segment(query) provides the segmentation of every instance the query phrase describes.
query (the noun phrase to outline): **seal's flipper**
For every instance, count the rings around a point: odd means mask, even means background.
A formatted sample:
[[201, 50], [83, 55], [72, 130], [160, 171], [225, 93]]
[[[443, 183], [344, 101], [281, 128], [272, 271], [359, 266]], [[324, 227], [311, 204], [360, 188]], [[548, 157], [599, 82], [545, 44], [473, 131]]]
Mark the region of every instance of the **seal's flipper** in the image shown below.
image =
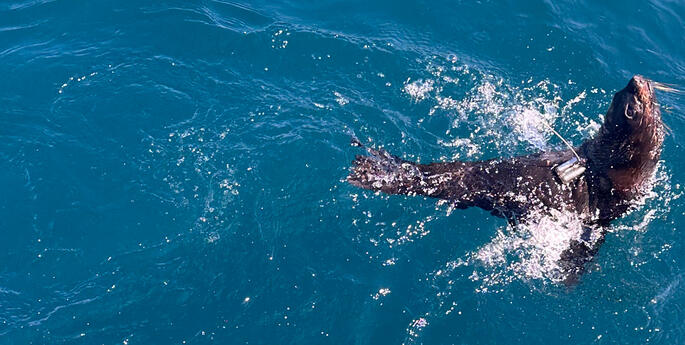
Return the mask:
[[[559, 262], [563, 279], [563, 283], [567, 286], [573, 286], [577, 284], [581, 275], [585, 273], [587, 264], [590, 263], [598, 252], [601, 245], [604, 241], [604, 236], [605, 230], [601, 228], [586, 226], [580, 239], [571, 241], [569, 247], [563, 251], [560, 257]], [[599, 237], [593, 240], [592, 237], [593, 232], [599, 232]]]
[[423, 177], [421, 172], [415, 164], [403, 160], [390, 154], [386, 151], [382, 149], [377, 150], [368, 148], [366, 150], [371, 154], [367, 156], [358, 155], [354, 161], [351, 173], [347, 178], [348, 182], [358, 187], [371, 190], [380, 191], [389, 194], [408, 194], [415, 190], [417, 185], [420, 185]]
[[353, 185], [370, 190], [393, 194], [419, 195], [448, 200], [457, 208], [480, 207], [498, 216], [513, 219], [526, 214], [532, 208], [549, 207], [581, 212], [587, 209], [586, 192], [587, 186], [583, 179], [577, 178], [564, 184], [555, 173], [554, 168], [574, 156], [570, 150], [503, 159], [469, 162], [436, 162], [428, 164], [420, 164], [407, 161], [393, 155], [382, 149], [377, 150], [366, 147], [369, 156], [357, 156], [347, 180]]
[[420, 164], [407, 161], [393, 155], [382, 149], [365, 148], [370, 155], [366, 156], [358, 155], [352, 163], [352, 169], [347, 179], [351, 184], [362, 188], [389, 194], [401, 194], [418, 195], [449, 200], [453, 202], [456, 207], [463, 208], [471, 206], [478, 206], [488, 209], [492, 209], [494, 200], [478, 202], [478, 196], [486, 192], [487, 177], [471, 173], [477, 163], [460, 162]]

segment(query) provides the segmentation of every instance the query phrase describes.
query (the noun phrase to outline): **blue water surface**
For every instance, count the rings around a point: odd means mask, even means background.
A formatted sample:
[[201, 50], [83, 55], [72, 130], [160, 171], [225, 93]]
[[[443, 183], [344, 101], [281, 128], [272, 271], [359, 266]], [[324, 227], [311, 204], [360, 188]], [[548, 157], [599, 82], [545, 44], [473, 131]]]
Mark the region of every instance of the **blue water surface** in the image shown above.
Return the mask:
[[595, 134], [613, 94], [635, 74], [684, 87], [685, 83], [685, 2], [670, 0], [591, 1], [255, 1], [186, 0], [150, 1], [2, 0], [0, 8], [0, 344], [685, 344], [685, 254], [681, 225], [685, 218], [682, 194], [685, 95], [658, 92], [666, 124], [671, 128], [651, 193], [631, 214], [615, 222], [588, 273], [571, 289], [555, 283], [549, 244], [539, 239], [549, 227], [552, 242], [563, 236], [554, 222], [521, 231], [479, 209], [455, 210], [426, 198], [376, 195], [344, 182], [351, 160], [362, 151], [350, 145], [351, 136], [420, 162], [483, 159], [524, 154], [561, 147], [559, 140], [537, 125], [544, 119], [576, 145]]

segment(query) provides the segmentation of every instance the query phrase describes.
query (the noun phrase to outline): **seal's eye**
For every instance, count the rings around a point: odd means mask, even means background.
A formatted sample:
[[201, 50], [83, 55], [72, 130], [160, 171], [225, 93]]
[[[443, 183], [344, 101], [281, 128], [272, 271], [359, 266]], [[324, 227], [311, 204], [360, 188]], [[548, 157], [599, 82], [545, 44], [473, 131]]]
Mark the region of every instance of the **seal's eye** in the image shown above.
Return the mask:
[[638, 116], [642, 113], [643, 109], [643, 107], [641, 103], [637, 102], [629, 102], [626, 106], [624, 113], [626, 118], [633, 120], [637, 115]]

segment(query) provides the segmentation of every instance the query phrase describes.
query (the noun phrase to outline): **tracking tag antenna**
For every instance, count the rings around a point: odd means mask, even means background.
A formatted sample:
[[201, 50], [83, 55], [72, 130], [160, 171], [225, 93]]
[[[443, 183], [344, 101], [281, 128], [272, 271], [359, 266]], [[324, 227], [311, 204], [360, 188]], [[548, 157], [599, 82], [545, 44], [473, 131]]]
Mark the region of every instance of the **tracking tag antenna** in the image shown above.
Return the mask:
[[563, 163], [555, 167], [554, 170], [557, 176], [561, 179], [563, 183], [568, 184], [578, 178], [586, 171], [585, 162], [578, 154], [570, 143], [564, 138], [550, 125], [543, 119], [540, 121], [567, 146], [575, 156]]

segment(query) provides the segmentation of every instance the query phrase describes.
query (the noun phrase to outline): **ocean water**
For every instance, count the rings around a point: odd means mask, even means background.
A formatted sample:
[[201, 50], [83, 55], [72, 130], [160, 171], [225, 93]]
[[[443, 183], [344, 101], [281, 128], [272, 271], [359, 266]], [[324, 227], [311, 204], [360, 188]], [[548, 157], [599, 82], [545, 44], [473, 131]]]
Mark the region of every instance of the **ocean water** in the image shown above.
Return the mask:
[[362, 152], [349, 144], [352, 137], [419, 162], [484, 159], [561, 148], [561, 142], [539, 125], [545, 119], [575, 145], [595, 134], [612, 97], [634, 74], [685, 87], [685, 4], [681, 1], [293, 1], [138, 1], [2, 0], [0, 10], [0, 344], [685, 344], [685, 271], [682, 134], [685, 129], [685, 94], [659, 92], [664, 119], [671, 129], [650, 194], [611, 227], [605, 243], [579, 284], [571, 289], [557, 283], [554, 261], [579, 224], [571, 214], [559, 214], [515, 229], [480, 209], [457, 210], [427, 198], [378, 195], [352, 187], [344, 181], [353, 156]]

